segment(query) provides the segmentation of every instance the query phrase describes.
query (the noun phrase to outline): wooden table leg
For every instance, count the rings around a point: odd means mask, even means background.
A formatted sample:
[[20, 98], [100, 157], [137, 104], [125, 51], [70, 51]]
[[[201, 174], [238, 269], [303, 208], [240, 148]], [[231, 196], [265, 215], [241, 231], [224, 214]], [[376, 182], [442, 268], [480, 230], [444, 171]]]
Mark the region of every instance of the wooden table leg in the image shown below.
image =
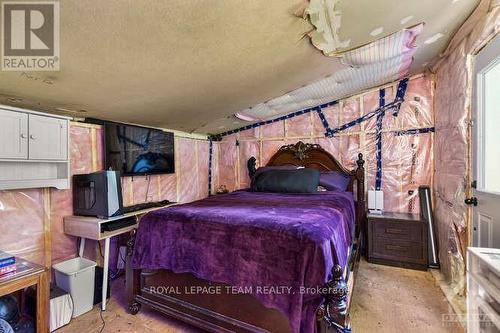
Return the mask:
[[84, 237], [80, 237], [79, 255], [79, 257], [83, 257], [85, 246], [85, 239]]
[[41, 274], [40, 273], [36, 287], [37, 292], [37, 296], [36, 323], [38, 333], [49, 333], [48, 317], [49, 319], [49, 289], [47, 272], [45, 272]]

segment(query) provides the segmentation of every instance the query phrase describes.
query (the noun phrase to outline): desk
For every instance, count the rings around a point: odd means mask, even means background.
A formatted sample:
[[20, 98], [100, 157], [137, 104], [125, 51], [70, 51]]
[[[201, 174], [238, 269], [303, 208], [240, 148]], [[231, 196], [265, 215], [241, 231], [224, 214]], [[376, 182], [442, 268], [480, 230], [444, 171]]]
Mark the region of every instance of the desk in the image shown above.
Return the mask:
[[[104, 254], [102, 290], [102, 298], [101, 309], [106, 311], [106, 298], [108, 285], [109, 263], [110, 238], [118, 235], [127, 233], [137, 228], [140, 216], [152, 211], [175, 205], [177, 203], [172, 203], [165, 206], [159, 207], [154, 207], [104, 219], [95, 217], [81, 216], [68, 216], [64, 218], [64, 232], [69, 235], [80, 237], [81, 239], [79, 250], [79, 256], [83, 258], [83, 254], [85, 245], [85, 239], [89, 239], [99, 241], [104, 240]], [[135, 223], [112, 231], [104, 230], [106, 225], [111, 222], [114, 222], [125, 219], [135, 219]]]
[[16, 258], [17, 271], [0, 276], [0, 297], [18, 291], [22, 290], [31, 286], [36, 286], [36, 327], [38, 333], [45, 333], [49, 331], [48, 322], [48, 312], [49, 292], [47, 270], [45, 267], [26, 261], [20, 258]]

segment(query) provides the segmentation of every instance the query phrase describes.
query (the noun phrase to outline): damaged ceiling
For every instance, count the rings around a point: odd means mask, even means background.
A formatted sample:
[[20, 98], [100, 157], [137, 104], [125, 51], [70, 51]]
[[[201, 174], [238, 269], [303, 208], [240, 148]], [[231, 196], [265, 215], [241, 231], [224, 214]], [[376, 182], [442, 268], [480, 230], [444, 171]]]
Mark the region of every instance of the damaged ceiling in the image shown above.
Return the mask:
[[149, 1], [125, 0], [89, 1], [66, 0], [60, 3], [61, 69], [57, 72], [0, 72], [0, 103], [84, 117], [94, 117], [200, 133], [217, 133], [249, 124], [234, 117], [234, 113], [245, 113], [254, 118], [264, 118], [300, 109], [303, 105], [295, 105], [279, 110], [273, 107], [260, 114], [252, 114], [251, 110], [272, 100], [287, 100], [286, 96], [300, 88], [344, 73], [343, 81], [350, 83], [341, 89], [324, 91], [319, 99], [332, 100], [353, 94], [357, 90], [395, 79], [395, 74], [377, 78], [377, 83], [366, 81], [366, 75], [345, 75], [354, 66], [345, 59], [371, 42], [386, 43], [421, 23], [425, 23], [414, 45], [414, 61], [408, 65], [410, 73], [421, 73], [429, 61], [441, 52], [454, 33], [476, 6], [480, 0], [426, 0], [416, 1], [330, 0], [312, 1], [332, 5], [340, 21], [336, 30], [336, 45], [323, 53], [313, 46], [307, 34], [315, 34], [311, 21], [295, 16], [305, 3], [286, 0], [265, 1]]

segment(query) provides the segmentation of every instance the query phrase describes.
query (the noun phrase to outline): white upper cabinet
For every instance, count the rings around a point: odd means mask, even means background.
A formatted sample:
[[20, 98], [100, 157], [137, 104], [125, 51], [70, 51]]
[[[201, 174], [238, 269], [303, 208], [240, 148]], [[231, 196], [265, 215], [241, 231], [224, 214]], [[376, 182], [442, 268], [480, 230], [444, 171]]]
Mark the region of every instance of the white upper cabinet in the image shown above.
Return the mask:
[[13, 189], [54, 187], [60, 189], [70, 189], [69, 131], [69, 118], [61, 116], [48, 114], [9, 106], [0, 105], [0, 190]]
[[68, 122], [66, 119], [62, 119], [30, 114], [29, 117], [29, 159], [34, 160], [66, 160], [68, 152]]
[[28, 114], [0, 109], [0, 159], [28, 159]]

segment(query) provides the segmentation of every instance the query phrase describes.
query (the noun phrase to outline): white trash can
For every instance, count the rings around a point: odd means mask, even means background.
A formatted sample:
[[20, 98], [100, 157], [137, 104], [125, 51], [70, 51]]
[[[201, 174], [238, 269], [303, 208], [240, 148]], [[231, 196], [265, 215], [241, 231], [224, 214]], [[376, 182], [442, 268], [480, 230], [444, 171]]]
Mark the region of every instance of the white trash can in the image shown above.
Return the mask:
[[52, 265], [55, 270], [56, 285], [67, 292], [69, 292], [73, 301], [74, 308], [73, 313], [73, 318], [89, 311], [93, 308], [95, 270], [96, 262], [83, 258], [79, 257]]

